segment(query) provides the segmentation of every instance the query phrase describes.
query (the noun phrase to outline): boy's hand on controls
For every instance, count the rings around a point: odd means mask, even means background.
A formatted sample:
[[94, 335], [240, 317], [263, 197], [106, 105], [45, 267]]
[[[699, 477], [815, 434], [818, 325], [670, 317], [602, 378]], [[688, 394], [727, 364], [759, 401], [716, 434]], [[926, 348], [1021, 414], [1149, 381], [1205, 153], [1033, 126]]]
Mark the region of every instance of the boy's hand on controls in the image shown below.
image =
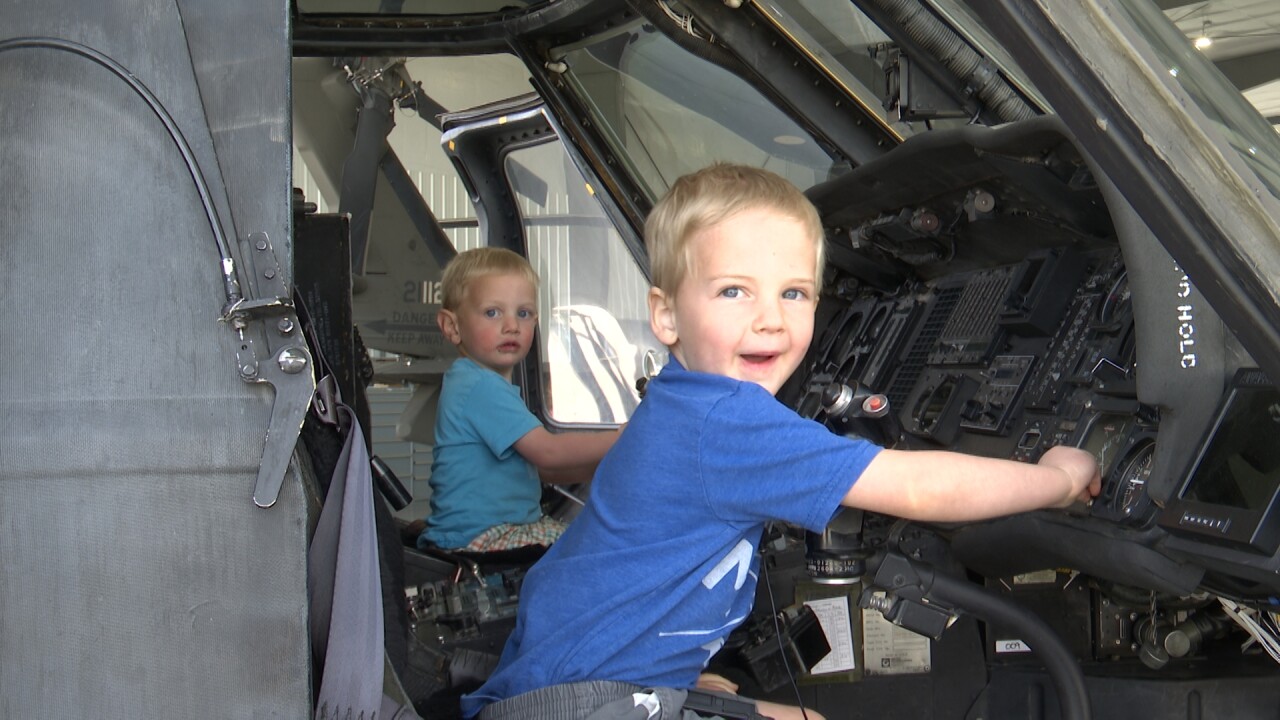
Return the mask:
[[1101, 480], [1100, 469], [1094, 456], [1090, 453], [1081, 449], [1067, 446], [1055, 446], [1045, 452], [1038, 464], [1058, 469], [1065, 473], [1070, 483], [1070, 490], [1055, 507], [1064, 508], [1078, 502], [1088, 502], [1099, 494], [1101, 489]]

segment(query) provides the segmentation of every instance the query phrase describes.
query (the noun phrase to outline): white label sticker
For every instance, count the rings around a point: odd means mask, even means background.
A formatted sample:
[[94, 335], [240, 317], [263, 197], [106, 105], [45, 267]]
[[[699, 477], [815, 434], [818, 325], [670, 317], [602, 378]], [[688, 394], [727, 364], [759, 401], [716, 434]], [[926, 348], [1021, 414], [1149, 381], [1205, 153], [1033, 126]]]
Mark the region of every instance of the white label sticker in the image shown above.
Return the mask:
[[1056, 582], [1057, 578], [1057, 572], [1051, 568], [1047, 570], [1035, 571], [1017, 575], [1012, 578], [1014, 585], [1045, 584], [1050, 584]]
[[1031, 648], [1022, 641], [1018, 639], [999, 639], [995, 641], [995, 651], [997, 654], [1008, 653], [1028, 653], [1032, 652]]
[[804, 603], [814, 611], [826, 635], [831, 651], [809, 671], [811, 675], [849, 671], [856, 669], [856, 657], [848, 607], [848, 598], [838, 597], [810, 600]]

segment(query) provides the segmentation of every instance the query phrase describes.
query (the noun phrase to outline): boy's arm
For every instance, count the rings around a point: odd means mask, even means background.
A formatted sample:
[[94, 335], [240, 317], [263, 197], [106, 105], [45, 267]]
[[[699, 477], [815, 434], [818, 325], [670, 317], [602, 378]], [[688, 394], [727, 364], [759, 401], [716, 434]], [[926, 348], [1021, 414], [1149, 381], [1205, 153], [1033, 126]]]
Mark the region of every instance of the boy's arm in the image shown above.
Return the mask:
[[583, 431], [552, 433], [541, 427], [536, 427], [516, 441], [514, 448], [526, 460], [536, 466], [545, 481], [556, 483], [570, 483], [581, 482], [589, 478], [595, 467], [616, 441], [625, 425], [615, 430], [601, 432]]
[[1047, 507], [1065, 507], [1077, 501], [1086, 501], [1100, 492], [1101, 478], [1096, 461], [1090, 453], [1076, 448], [1061, 446], [1049, 449], [1036, 465], [944, 451], [881, 451], [857, 479], [842, 500], [842, 504], [909, 519], [929, 521], [963, 521], [987, 519]]
[[588, 464], [571, 468], [554, 470], [538, 469], [539, 479], [543, 484], [558, 485], [570, 485], [590, 482], [593, 479], [597, 464]]

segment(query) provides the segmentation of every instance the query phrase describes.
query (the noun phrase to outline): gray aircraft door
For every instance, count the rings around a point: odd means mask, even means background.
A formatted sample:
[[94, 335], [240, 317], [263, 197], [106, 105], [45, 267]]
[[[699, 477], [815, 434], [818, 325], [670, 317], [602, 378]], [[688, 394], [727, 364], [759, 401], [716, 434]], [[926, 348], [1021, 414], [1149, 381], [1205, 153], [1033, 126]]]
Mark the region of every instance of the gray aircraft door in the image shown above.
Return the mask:
[[287, 3], [227, 2], [5, 2], [0, 61], [0, 271], [6, 299], [0, 334], [0, 653], [0, 717], [304, 717], [311, 714], [306, 575], [307, 514], [301, 478], [290, 461], [312, 373], [283, 289], [291, 271]]

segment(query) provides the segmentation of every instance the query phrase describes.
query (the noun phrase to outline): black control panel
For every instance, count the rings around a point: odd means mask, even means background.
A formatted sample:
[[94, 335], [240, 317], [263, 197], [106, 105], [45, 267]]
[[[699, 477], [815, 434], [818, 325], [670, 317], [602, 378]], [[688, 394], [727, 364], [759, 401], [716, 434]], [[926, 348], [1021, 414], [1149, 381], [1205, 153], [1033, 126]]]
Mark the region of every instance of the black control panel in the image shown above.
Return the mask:
[[[1146, 490], [1158, 431], [1157, 412], [1140, 404], [1136, 394], [1133, 318], [1125, 266], [1118, 248], [1077, 249], [1068, 247], [1034, 252], [1019, 262], [945, 275], [911, 285], [894, 294], [868, 290], [865, 296], [851, 298], [843, 315], [818, 342], [823, 354], [814, 365], [800, 411], [823, 420], [819, 394], [830, 383], [854, 384], [885, 395], [902, 431], [897, 443], [908, 448], [942, 448], [1033, 463], [1052, 445], [1072, 445], [1093, 452], [1104, 474], [1103, 492], [1089, 510], [1097, 517], [1134, 527], [1150, 525], [1156, 512]], [[875, 422], [865, 421], [866, 436], [876, 438]]]

